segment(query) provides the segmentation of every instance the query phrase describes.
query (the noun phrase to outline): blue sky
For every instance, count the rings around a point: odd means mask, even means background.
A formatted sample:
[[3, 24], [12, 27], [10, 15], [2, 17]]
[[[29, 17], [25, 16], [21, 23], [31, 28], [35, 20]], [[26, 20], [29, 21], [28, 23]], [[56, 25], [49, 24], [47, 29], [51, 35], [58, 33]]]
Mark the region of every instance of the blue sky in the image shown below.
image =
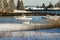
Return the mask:
[[[43, 2], [44, 4], [45, 2], [46, 7], [49, 3], [50, 2], [53, 4], [57, 3], [59, 0], [23, 0], [25, 6], [37, 6], [37, 5], [41, 6]], [[15, 4], [17, 1], [18, 0], [15, 0]]]

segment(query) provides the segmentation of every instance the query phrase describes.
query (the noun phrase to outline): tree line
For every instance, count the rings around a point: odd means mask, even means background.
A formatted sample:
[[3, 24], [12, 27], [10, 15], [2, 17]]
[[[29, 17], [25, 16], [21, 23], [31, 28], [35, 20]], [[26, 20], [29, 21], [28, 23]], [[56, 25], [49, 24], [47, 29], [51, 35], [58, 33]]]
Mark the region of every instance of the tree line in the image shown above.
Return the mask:
[[60, 1], [59, 1], [54, 5], [50, 2], [48, 6], [46, 6], [44, 2], [42, 5], [43, 6], [38, 6], [38, 5], [35, 7], [40, 8], [56, 8], [56, 7], [60, 8]]
[[60, 8], [60, 1], [58, 2], [54, 5], [50, 2], [48, 6], [46, 6], [43, 2], [42, 6], [38, 6], [37, 4], [37, 8], [40, 8], [38, 7], [43, 8], [53, 8], [57, 7]]

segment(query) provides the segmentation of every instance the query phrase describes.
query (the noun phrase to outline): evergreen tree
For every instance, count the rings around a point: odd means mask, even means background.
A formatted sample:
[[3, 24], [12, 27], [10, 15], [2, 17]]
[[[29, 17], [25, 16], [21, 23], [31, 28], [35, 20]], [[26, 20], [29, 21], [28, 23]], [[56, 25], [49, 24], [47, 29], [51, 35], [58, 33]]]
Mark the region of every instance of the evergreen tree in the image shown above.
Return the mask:
[[43, 2], [42, 7], [45, 8], [45, 4]]
[[36, 7], [39, 8], [38, 4]]
[[24, 6], [22, 0], [18, 0], [17, 7], [18, 10], [24, 10]]

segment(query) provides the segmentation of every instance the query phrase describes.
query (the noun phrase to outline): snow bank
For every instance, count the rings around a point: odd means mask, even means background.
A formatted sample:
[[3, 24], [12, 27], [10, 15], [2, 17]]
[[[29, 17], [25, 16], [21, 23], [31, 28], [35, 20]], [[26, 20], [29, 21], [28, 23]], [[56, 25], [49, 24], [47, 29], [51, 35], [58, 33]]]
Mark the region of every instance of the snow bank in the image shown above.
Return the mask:
[[30, 11], [29, 11], [21, 10], [23, 11], [19, 10], [14, 10], [15, 13], [30, 13]]

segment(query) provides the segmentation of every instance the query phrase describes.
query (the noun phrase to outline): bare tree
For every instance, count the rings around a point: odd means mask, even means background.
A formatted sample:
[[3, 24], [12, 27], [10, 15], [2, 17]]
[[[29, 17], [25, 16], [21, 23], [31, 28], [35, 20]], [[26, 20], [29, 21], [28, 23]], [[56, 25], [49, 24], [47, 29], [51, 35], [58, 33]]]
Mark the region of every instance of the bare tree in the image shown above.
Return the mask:
[[8, 5], [7, 0], [3, 0], [3, 11], [6, 12], [7, 12], [8, 9]]
[[2, 8], [3, 4], [2, 6], [2, 0], [0, 0], [0, 12], [2, 12]]
[[9, 0], [8, 6], [9, 10], [9, 12], [14, 12], [15, 9], [14, 0]]

